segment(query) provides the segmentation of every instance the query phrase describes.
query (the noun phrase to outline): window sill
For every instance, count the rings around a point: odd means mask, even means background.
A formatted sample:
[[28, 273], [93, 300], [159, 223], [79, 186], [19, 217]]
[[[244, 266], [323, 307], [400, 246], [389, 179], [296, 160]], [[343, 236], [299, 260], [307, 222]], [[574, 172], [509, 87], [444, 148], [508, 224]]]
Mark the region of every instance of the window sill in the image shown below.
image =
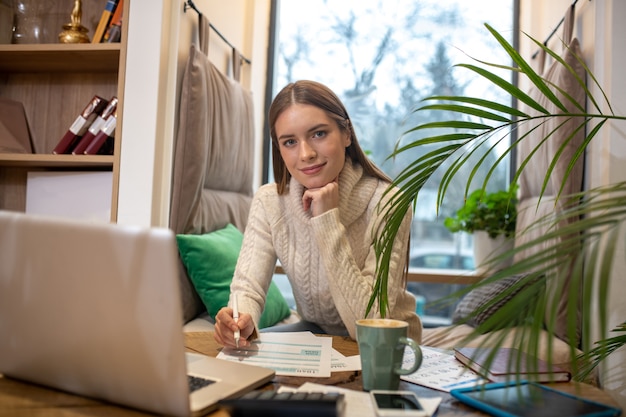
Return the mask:
[[444, 283], [451, 284], [471, 284], [479, 281], [483, 278], [476, 271], [460, 270], [445, 269], [411, 268], [408, 273], [407, 280], [409, 282], [415, 282], [436, 283], [440, 284]]
[[[412, 268], [409, 272], [407, 278], [407, 282], [445, 283], [452, 284], [471, 284], [479, 281], [482, 277], [474, 271], [460, 270], [442, 270], [422, 268]], [[285, 273], [281, 265], [277, 265], [274, 272], [278, 274], [283, 274]]]

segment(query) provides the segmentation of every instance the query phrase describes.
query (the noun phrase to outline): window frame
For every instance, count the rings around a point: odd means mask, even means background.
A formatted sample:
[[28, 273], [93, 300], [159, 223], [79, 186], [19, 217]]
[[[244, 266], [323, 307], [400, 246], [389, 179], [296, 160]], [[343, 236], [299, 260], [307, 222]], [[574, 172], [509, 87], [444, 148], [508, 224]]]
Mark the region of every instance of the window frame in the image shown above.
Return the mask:
[[[270, 129], [268, 117], [268, 111], [273, 98], [274, 84], [274, 73], [276, 65], [276, 53], [277, 49], [276, 28], [278, 20], [278, 4], [280, 0], [270, 0], [270, 18], [267, 54], [267, 79], [264, 104], [265, 106], [262, 151], [262, 184], [266, 184], [269, 180], [269, 171], [271, 167], [271, 144]], [[443, 284], [473, 284], [484, 278], [475, 271], [422, 268], [413, 268], [408, 269], [407, 282], [413, 282]], [[520, 0], [513, 0], [513, 47], [519, 51], [520, 39], [519, 31], [520, 5]], [[509, 170], [509, 183], [513, 180], [517, 166], [516, 160], [517, 151], [514, 147], [510, 153]], [[512, 81], [515, 85], [519, 84], [518, 76], [515, 71], [512, 75]], [[517, 131], [513, 130], [511, 134], [511, 141], [515, 142], [517, 138]], [[282, 267], [278, 264], [274, 273], [284, 274]], [[511, 106], [517, 108], [519, 103], [511, 96]]]

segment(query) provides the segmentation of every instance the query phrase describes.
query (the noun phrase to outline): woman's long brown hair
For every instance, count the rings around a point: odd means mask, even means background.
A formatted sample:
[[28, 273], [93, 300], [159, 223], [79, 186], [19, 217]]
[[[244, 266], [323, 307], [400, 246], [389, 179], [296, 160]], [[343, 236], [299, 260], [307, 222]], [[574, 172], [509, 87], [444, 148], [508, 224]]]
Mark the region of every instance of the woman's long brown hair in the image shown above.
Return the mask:
[[[272, 157], [274, 177], [277, 187], [278, 194], [285, 194], [291, 177], [280, 154], [279, 146], [275, 128], [275, 123], [280, 114], [290, 106], [294, 104], [303, 104], [312, 105], [321, 109], [331, 118], [336, 121], [341, 131], [350, 133], [351, 144], [346, 148], [346, 155], [353, 161], [357, 162], [362, 166], [365, 173], [382, 180], [389, 182], [393, 181], [373, 163], [362, 150], [346, 109], [342, 102], [332, 90], [320, 83], [308, 80], [301, 80], [289, 84], [282, 89], [273, 100], [269, 110], [270, 132], [272, 140]], [[408, 272], [410, 241], [406, 248], [407, 252], [406, 261], [404, 265], [403, 276], [404, 287], [406, 288]]]
[[365, 173], [385, 181], [391, 182], [390, 178], [377, 167], [367, 156], [360, 147], [356, 135], [345, 106], [332, 90], [320, 83], [308, 80], [301, 80], [289, 84], [282, 89], [273, 100], [269, 110], [270, 133], [272, 140], [272, 158], [274, 177], [279, 195], [285, 193], [291, 177], [281, 157], [275, 127], [276, 120], [284, 110], [294, 104], [305, 104], [314, 106], [321, 109], [336, 122], [341, 131], [346, 132], [350, 135], [351, 143], [346, 149], [346, 155], [353, 161], [357, 162], [362, 166]]

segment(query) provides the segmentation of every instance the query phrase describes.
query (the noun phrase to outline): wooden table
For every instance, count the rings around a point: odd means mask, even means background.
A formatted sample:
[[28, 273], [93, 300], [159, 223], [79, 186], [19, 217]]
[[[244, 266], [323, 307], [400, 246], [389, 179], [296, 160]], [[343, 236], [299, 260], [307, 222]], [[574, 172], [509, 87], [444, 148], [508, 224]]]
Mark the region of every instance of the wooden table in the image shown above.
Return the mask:
[[[78, 396], [6, 378], [0, 377], [0, 417], [43, 416], [105, 416], [134, 417], [148, 415], [141, 412]], [[400, 389], [412, 390], [420, 397], [442, 397], [442, 401], [436, 414], [437, 417], [465, 416], [464, 417], [487, 415], [458, 402], [448, 394], [403, 381], [401, 381]], [[282, 385], [299, 386], [306, 382], [335, 385], [348, 389], [362, 390], [360, 372], [336, 372], [329, 378], [283, 377], [278, 376], [263, 389], [275, 389]], [[596, 401], [616, 406], [618, 405], [608, 394], [593, 386], [571, 382], [553, 384], [553, 387], [565, 392], [577, 394]], [[185, 338], [186, 350], [213, 356], [217, 355], [221, 347], [215, 342], [211, 333], [186, 333]], [[333, 336], [333, 347], [346, 356], [358, 354], [357, 344], [349, 338]], [[222, 411], [215, 411], [210, 417], [228, 417], [228, 414]]]

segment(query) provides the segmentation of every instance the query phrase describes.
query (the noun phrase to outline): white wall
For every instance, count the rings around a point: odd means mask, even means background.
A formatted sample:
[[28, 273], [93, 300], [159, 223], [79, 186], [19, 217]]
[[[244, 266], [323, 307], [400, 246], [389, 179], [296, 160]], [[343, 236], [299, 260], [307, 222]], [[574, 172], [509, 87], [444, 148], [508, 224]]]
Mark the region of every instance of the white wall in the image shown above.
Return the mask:
[[[622, 0], [579, 0], [576, 5], [576, 23], [574, 32], [581, 42], [583, 57], [605, 92], [616, 114], [626, 116], [626, 81], [623, 76], [623, 69], [626, 64], [626, 50], [623, 45], [626, 38], [626, 3]], [[586, 159], [586, 187], [594, 187], [610, 184], [626, 180], [626, 122], [613, 123], [602, 131], [600, 137], [594, 139]], [[572, 4], [572, 0], [521, 0], [521, 14], [520, 23], [521, 29], [539, 40], [543, 41], [563, 16], [568, 7]], [[626, 283], [623, 277], [623, 272], [626, 268], [626, 261], [623, 256], [617, 259], [612, 277], [609, 304], [609, 329], [599, 329], [593, 322], [597, 311], [585, 312], [586, 316], [592, 320], [592, 327], [599, 335], [602, 330], [607, 331], [626, 320], [626, 306], [622, 295], [626, 290]], [[603, 386], [622, 407], [626, 409], [626, 350], [613, 353], [601, 371], [601, 381]], [[522, 37], [521, 50], [524, 56], [530, 56], [535, 51], [530, 42]], [[598, 88], [591, 88], [594, 95], [599, 97]], [[620, 248], [617, 253], [624, 254], [624, 248]], [[605, 104], [603, 111], [609, 110]], [[591, 79], [587, 85], [591, 87]]]
[[171, 157], [173, 130], [173, 111], [176, 95], [174, 61], [169, 51], [177, 43], [178, 21], [172, 18], [176, 9], [181, 3], [177, 0], [131, 0], [128, 21], [128, 34], [125, 85], [123, 100], [122, 130], [120, 175], [118, 201], [118, 223], [146, 226], [166, 226], [169, 207], [169, 181], [171, 170]]

